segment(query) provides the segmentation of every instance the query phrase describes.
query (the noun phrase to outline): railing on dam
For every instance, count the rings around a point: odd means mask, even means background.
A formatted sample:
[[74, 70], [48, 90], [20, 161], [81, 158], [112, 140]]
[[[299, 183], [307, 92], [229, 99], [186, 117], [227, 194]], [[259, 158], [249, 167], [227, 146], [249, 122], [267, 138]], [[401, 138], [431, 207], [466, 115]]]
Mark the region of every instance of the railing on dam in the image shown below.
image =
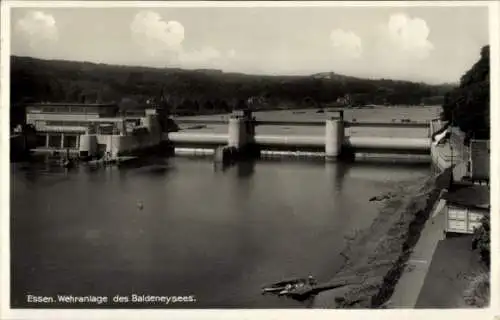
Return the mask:
[[[324, 126], [326, 122], [322, 121], [259, 121], [255, 120], [251, 122], [256, 126], [263, 125], [289, 126]], [[228, 125], [228, 121], [221, 119], [175, 119], [176, 124], [194, 124], [203, 125], [201, 124], [210, 125]]]
[[430, 123], [426, 121], [399, 122], [389, 122], [367, 121], [344, 121], [344, 127], [360, 127], [383, 128], [418, 128], [429, 129]]
[[[428, 129], [430, 125], [430, 121], [393, 122], [371, 121], [343, 121], [345, 127], [361, 127], [384, 128], [422, 128]], [[270, 126], [292, 126], [321, 127], [325, 126], [325, 121], [283, 121], [255, 120], [251, 122], [258, 127], [263, 125]], [[228, 121], [224, 119], [175, 119], [176, 124], [185, 124], [208, 125], [228, 125]]]

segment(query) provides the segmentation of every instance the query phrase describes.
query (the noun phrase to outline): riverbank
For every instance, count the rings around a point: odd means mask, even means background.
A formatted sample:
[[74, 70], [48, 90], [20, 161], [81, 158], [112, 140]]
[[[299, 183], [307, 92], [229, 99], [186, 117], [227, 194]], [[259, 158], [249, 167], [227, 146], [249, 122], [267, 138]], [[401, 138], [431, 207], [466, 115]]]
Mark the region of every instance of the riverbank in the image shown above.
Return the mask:
[[412, 250], [419, 238], [422, 230], [442, 189], [446, 186], [450, 176], [450, 169], [439, 175], [431, 177], [424, 181], [407, 181], [398, 185], [390, 198], [381, 203], [380, 213], [369, 228], [358, 233], [349, 240], [341, 255], [345, 260], [340, 270], [332, 280], [352, 275], [357, 275], [363, 278], [362, 283], [320, 293], [314, 298], [313, 308], [378, 308], [383, 307], [393, 293], [396, 285], [405, 267]]

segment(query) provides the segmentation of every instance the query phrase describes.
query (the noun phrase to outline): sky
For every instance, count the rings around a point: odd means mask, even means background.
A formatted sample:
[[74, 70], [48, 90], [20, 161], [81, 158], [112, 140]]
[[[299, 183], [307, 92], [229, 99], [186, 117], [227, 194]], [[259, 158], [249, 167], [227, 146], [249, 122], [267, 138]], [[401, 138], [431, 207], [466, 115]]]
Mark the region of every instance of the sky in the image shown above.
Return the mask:
[[454, 82], [478, 60], [481, 47], [489, 43], [488, 20], [488, 8], [478, 7], [269, 7], [224, 8], [218, 7], [176, 8], [172, 7], [114, 8], [11, 8], [11, 54], [47, 59], [57, 59], [126, 65], [196, 69], [220, 69], [227, 72], [239, 72], [251, 74], [304, 75], [327, 72], [370, 78], [388, 78], [433, 83]]

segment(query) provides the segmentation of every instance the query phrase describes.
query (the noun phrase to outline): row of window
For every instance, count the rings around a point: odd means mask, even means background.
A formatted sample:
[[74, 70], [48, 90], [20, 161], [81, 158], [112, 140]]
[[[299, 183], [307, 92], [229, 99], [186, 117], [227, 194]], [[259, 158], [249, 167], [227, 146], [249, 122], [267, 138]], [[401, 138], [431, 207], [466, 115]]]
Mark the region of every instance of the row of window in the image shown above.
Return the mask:
[[46, 106], [48, 107], [32, 108], [29, 110], [33, 112], [56, 113], [82, 113], [86, 114], [93, 113], [93, 114], [98, 113], [102, 111], [104, 111], [97, 107], [56, 107]]
[[61, 146], [62, 138], [61, 134], [48, 134], [48, 144], [47, 141], [47, 136], [44, 134], [41, 135], [37, 135], [37, 146], [39, 147], [60, 148], [77, 148], [77, 141], [78, 137], [75, 135], [64, 135], [64, 140]]
[[76, 126], [87, 127], [91, 124], [89, 122], [83, 121], [46, 121], [46, 125], [51, 126]]
[[51, 113], [85, 113], [94, 110], [85, 110], [84, 108], [78, 107], [73, 108], [71, 107], [45, 107], [41, 109], [42, 112]]
[[[93, 124], [92, 122], [84, 121], [45, 121], [45, 125], [52, 126], [73, 126], [88, 127], [92, 125]], [[126, 120], [126, 125], [129, 126], [135, 126], [140, 125], [141, 122], [140, 119], [134, 119], [130, 120]], [[102, 125], [115, 125], [115, 123], [111, 122], [108, 123], [104, 122], [99, 123]]]

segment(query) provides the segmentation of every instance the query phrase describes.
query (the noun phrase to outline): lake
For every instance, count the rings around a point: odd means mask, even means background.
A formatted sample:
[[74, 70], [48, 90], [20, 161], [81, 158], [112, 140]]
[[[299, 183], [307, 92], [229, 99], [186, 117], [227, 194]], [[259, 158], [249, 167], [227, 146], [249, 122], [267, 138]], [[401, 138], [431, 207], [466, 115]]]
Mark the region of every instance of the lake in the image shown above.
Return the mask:
[[370, 225], [377, 213], [378, 205], [368, 199], [389, 190], [399, 181], [427, 176], [430, 171], [429, 165], [333, 164], [310, 161], [260, 161], [256, 163], [243, 163], [223, 171], [215, 169], [211, 161], [206, 159], [173, 158], [164, 160], [164, 171], [157, 170], [157, 166], [123, 169], [109, 167], [96, 170], [81, 167], [69, 172], [58, 168], [11, 165], [12, 306], [26, 306], [26, 293], [47, 296], [59, 294], [114, 296], [134, 294], [165, 295], [196, 295], [196, 303], [181, 303], [168, 306], [183, 308], [277, 308], [303, 307], [303, 304], [288, 299], [261, 295], [260, 290], [264, 284], [291, 277], [313, 275], [320, 281], [329, 280], [338, 269], [342, 260], [339, 254], [345, 244], [345, 236]]

